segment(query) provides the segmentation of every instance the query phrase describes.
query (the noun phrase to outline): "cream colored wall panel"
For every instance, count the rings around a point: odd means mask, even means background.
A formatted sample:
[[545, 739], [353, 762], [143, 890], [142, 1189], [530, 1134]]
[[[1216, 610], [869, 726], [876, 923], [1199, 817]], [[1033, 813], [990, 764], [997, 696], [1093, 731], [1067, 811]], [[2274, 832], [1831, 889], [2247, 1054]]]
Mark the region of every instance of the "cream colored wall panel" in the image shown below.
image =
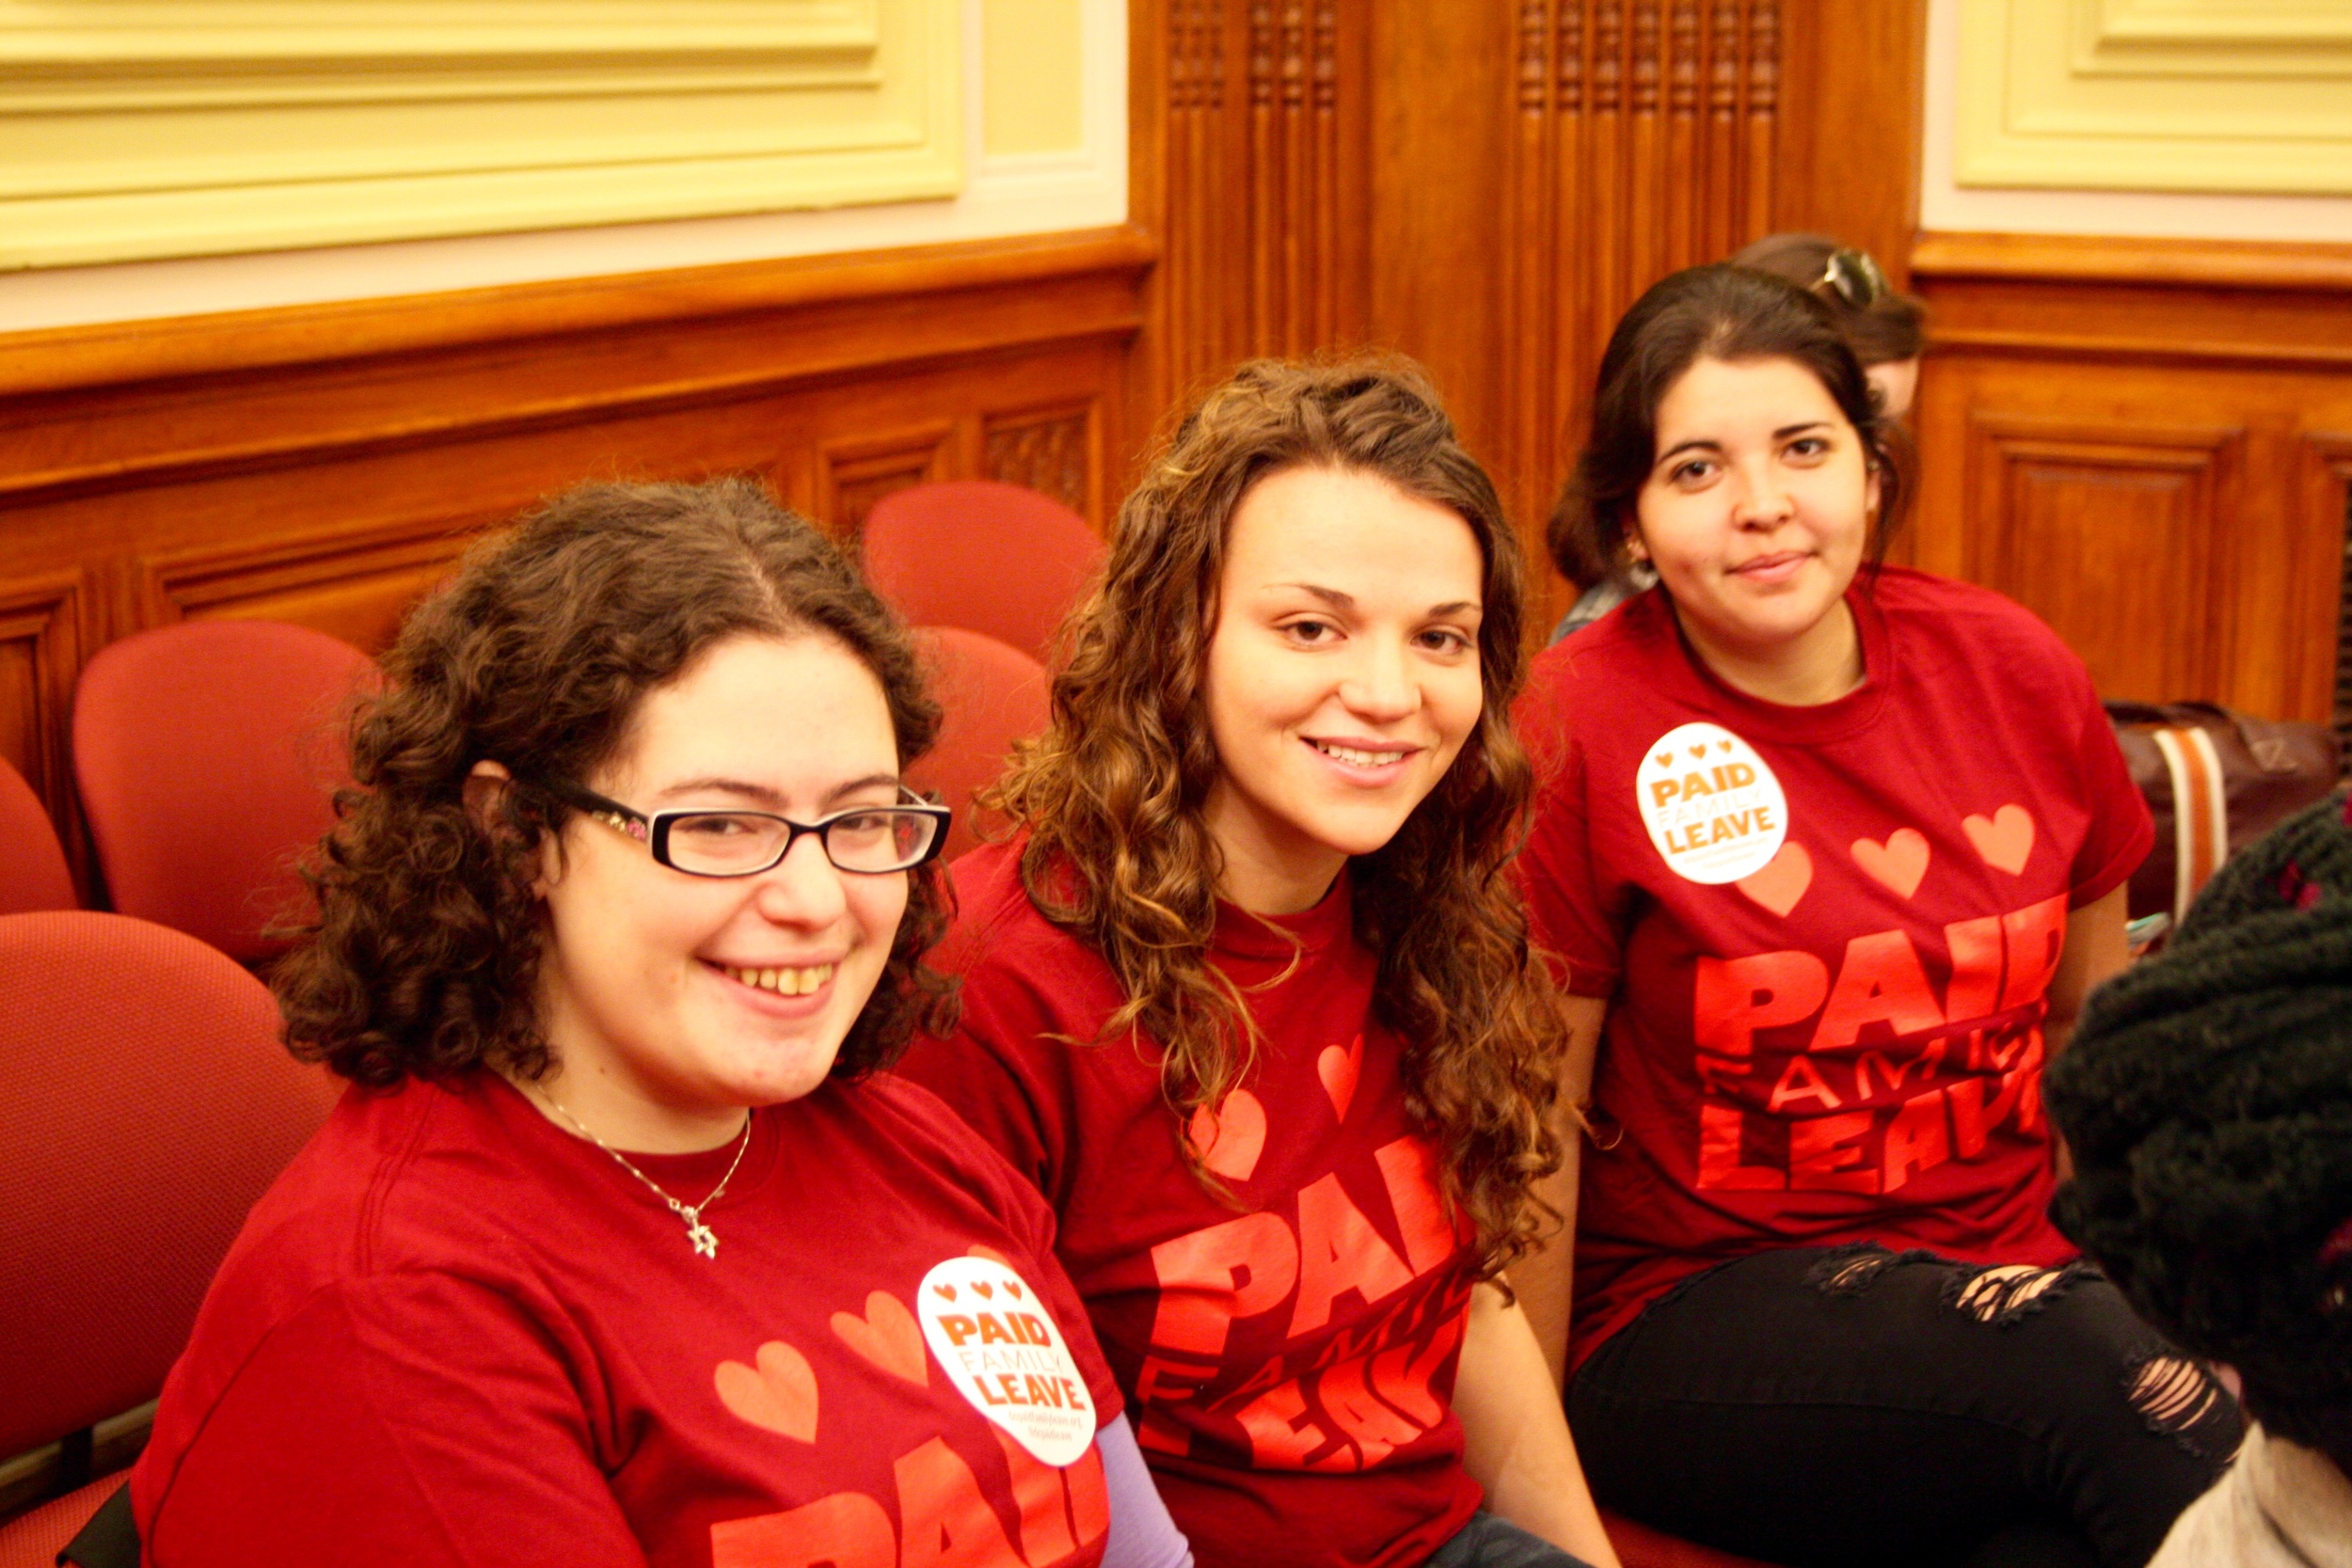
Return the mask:
[[951, 197], [962, 175], [961, 24], [955, 8], [933, 0], [276, 0], [272, 3], [100, 4], [100, 0], [0, 0], [0, 266], [37, 267]]
[[1084, 146], [1084, 20], [1079, 0], [983, 0], [984, 69], [988, 85], [984, 115], [986, 150], [992, 155], [1071, 151]]
[[1961, 185], [2338, 195], [2352, 193], [2352, 7], [2259, 0], [1963, 0], [1956, 175]]

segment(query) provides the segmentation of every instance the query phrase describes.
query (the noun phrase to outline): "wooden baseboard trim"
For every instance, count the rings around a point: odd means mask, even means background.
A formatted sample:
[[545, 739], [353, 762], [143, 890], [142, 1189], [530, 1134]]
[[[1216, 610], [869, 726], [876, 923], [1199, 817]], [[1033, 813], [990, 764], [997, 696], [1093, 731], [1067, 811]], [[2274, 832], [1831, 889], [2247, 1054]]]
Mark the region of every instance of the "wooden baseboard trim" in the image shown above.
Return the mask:
[[2352, 245], [2004, 233], [1927, 232], [1919, 235], [1909, 261], [1913, 277], [1925, 279], [1984, 279], [2057, 280], [2239, 289], [2284, 289], [2352, 293]]
[[1091, 273], [1139, 274], [1157, 258], [1157, 244], [1143, 230], [1126, 227], [891, 250], [531, 283], [438, 293], [0, 334], [0, 396], [278, 367], [789, 308], [1044, 281]]

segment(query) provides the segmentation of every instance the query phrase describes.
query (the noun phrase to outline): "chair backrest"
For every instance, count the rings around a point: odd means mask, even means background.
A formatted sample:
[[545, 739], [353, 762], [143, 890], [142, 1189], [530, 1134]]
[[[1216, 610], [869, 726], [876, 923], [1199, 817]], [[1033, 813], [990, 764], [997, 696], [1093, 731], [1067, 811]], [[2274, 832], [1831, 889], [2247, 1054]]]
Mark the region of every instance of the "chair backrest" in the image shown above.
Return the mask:
[[85, 911], [0, 915], [0, 1455], [14, 1454], [136, 1406], [155, 1395], [184, 1341], [210, 1279], [254, 1202], [325, 1117], [338, 1090], [324, 1070], [294, 1063], [278, 1041], [278, 1012], [262, 984], [220, 953], [186, 935], [123, 916]]
[[1081, 515], [1050, 497], [1024, 487], [992, 481], [955, 481], [916, 485], [889, 493], [874, 504], [863, 528], [863, 562], [869, 580], [907, 621], [917, 626], [952, 626], [985, 634], [1050, 662], [1053, 636], [1101, 564], [1106, 547]]
[[77, 780], [113, 909], [192, 933], [245, 962], [271, 957], [280, 945], [262, 938], [263, 927], [304, 895], [293, 863], [332, 826], [331, 795], [346, 774], [338, 715], [373, 673], [373, 662], [356, 647], [309, 628], [268, 621], [190, 622], [139, 633], [107, 646], [85, 668], [77, 687], [72, 729]]
[[0, 759], [0, 914], [76, 908], [79, 903], [54, 824], [42, 804], [14, 767]]
[[944, 710], [938, 744], [910, 769], [909, 782], [917, 788], [935, 791], [957, 813], [944, 854], [951, 859], [978, 844], [981, 822], [972, 796], [1002, 774], [1014, 740], [1043, 733], [1049, 719], [1046, 671], [1033, 657], [993, 638], [956, 627], [922, 627], [915, 634], [930, 674], [932, 694]]

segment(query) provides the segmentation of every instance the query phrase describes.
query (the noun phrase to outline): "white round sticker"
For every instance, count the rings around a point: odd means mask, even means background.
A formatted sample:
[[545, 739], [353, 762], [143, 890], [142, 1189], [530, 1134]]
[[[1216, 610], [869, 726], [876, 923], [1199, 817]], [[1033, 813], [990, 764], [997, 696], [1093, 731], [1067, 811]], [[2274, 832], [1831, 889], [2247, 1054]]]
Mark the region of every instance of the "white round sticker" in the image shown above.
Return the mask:
[[1064, 1467], [1083, 1455], [1094, 1440], [1098, 1423], [1090, 1393], [1049, 1311], [1014, 1270], [991, 1259], [967, 1256], [944, 1260], [928, 1272], [919, 1290], [919, 1319], [932, 1353], [965, 1399], [1044, 1464]]
[[1637, 771], [1636, 789], [1640, 812], [1652, 842], [1672, 871], [1695, 883], [1721, 884], [1738, 881], [1763, 868], [1778, 853], [1786, 838], [1788, 813], [1785, 793], [1772, 770], [1746, 741], [1717, 724], [1694, 721], [1671, 730], [1649, 747]]

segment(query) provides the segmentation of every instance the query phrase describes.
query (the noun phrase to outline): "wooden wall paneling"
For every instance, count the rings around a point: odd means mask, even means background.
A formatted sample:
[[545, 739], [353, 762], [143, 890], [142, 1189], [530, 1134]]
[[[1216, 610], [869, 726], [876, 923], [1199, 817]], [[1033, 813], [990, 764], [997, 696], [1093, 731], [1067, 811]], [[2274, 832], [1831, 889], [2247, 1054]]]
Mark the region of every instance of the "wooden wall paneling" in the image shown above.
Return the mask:
[[580, 481], [761, 473], [803, 511], [853, 521], [884, 487], [918, 478], [973, 476], [995, 467], [1027, 466], [1102, 525], [1104, 451], [1127, 427], [1124, 375], [1152, 249], [1145, 235], [1118, 231], [801, 263], [516, 289], [506, 311], [477, 296], [443, 296], [149, 325], [144, 364], [134, 335], [115, 327], [0, 338], [0, 739], [59, 816], [80, 864], [87, 853], [72, 814], [64, 729], [73, 677], [96, 647], [143, 626], [210, 615], [263, 616], [309, 624], [373, 649], [479, 531]]
[[855, 539], [874, 503], [894, 491], [951, 477], [956, 469], [950, 449], [960, 433], [954, 421], [933, 421], [912, 429], [867, 434], [828, 442], [819, 449], [818, 520], [840, 538]]
[[57, 828], [77, 883], [86, 886], [92, 870], [72, 785], [69, 728], [74, 681], [90, 647], [94, 606], [88, 573], [76, 567], [28, 574], [0, 581], [0, 752], [40, 797]]
[[1772, 218], [1753, 233], [1793, 230], [1823, 231], [1869, 250], [1899, 283], [1905, 278], [1919, 210], [1920, 141], [1924, 120], [1925, 0], [1782, 0], [1776, 9], [1757, 13], [1755, 24], [1774, 29], [1774, 45], [1756, 54], [1772, 62], [1775, 133], [1769, 147], [1752, 139], [1751, 156], [1769, 160], [1752, 178], [1768, 195]]
[[389, 645], [405, 610], [446, 576], [475, 532], [507, 519], [501, 515], [483, 515], [465, 518], [437, 516], [356, 532], [338, 531], [290, 541], [241, 542], [141, 555], [135, 560], [141, 626], [158, 626], [187, 619], [236, 618], [290, 621], [327, 632], [373, 652]]
[[2061, 422], [1979, 416], [1972, 422], [1967, 577], [2008, 594], [2054, 626], [2068, 627], [2104, 696], [2149, 701], [2218, 692], [2228, 685], [2236, 554], [2221, 546], [2223, 507], [2236, 499], [2246, 435], [2241, 429], [2171, 429], [2146, 423]]
[[1146, 293], [1147, 320], [1130, 383], [1136, 438], [1163, 427], [1178, 406], [1248, 356], [1300, 355], [1362, 342], [1368, 315], [1369, 55], [1373, 8], [1336, 0], [1136, 0], [1131, 7], [1131, 212], [1134, 222], [1162, 241], [1163, 260]]
[[1026, 486], [1056, 498], [1085, 515], [1104, 516], [1106, 501], [1098, 489], [1104, 467], [1097, 401], [1083, 404], [999, 413], [985, 420], [983, 434], [983, 477]]
[[1914, 250], [1915, 285], [1930, 306], [1932, 341], [1915, 417], [1923, 481], [1911, 556], [1923, 566], [1979, 579], [2026, 600], [2082, 655], [2108, 696], [2211, 699], [2267, 716], [2325, 721], [2331, 715], [2343, 606], [2344, 531], [2341, 433], [2352, 430], [2352, 364], [2340, 325], [2352, 293], [2352, 247], [1927, 234]]

